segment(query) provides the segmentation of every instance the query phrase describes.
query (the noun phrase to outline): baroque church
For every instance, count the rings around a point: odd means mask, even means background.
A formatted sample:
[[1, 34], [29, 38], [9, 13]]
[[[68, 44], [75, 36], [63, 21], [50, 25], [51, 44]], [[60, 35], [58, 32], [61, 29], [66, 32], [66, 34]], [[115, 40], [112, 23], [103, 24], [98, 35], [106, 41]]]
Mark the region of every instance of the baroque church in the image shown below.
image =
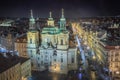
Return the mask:
[[75, 47], [69, 47], [69, 33], [66, 28], [66, 20], [64, 16], [64, 11], [62, 8], [62, 14], [60, 20], [59, 27], [54, 25], [54, 19], [52, 18], [52, 14], [50, 11], [50, 15], [47, 21], [47, 26], [46, 26], [40, 31], [39, 31], [36, 29], [35, 20], [33, 16], [32, 9], [31, 12], [31, 18], [29, 20], [29, 29], [27, 33], [27, 46], [28, 56], [29, 56], [31, 60], [32, 70], [42, 71], [47, 69], [48, 70], [51, 72], [53, 72], [67, 74], [67, 73], [69, 70], [73, 70], [77, 69], [77, 48]]

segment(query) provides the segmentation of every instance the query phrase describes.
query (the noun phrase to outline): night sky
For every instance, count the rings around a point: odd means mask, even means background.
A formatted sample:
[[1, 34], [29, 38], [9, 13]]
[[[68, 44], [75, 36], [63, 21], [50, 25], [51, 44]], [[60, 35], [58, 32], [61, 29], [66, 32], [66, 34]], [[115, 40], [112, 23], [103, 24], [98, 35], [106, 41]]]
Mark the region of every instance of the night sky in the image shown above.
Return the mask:
[[120, 15], [120, 5], [119, 0], [0, 0], [3, 2], [0, 2], [0, 17], [8, 17], [6, 16], [11, 17], [29, 17], [29, 13], [31, 8], [34, 12], [34, 16], [37, 17], [48, 17], [49, 13], [47, 12], [52, 11], [53, 13], [53, 17], [60, 17], [60, 13], [62, 7], [63, 8], [65, 9], [65, 16], [67, 17], [71, 17], [75, 18], [73, 17], [88, 16], [105, 16]]

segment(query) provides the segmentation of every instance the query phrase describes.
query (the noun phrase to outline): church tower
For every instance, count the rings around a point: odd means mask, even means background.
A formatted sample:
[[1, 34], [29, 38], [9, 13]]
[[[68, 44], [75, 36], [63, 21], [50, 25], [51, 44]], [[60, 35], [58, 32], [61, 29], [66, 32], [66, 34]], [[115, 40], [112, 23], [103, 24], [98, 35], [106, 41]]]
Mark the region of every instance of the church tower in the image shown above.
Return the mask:
[[54, 21], [52, 17], [52, 12], [50, 12], [49, 15], [49, 17], [47, 21], [47, 25], [50, 26], [54, 26]]
[[64, 17], [64, 9], [62, 9], [62, 15], [60, 19], [60, 28], [61, 32], [58, 36], [58, 40], [57, 49], [64, 49], [62, 50], [67, 49], [68, 49], [69, 43], [69, 33], [66, 29], [66, 19]]
[[39, 31], [36, 30], [35, 25], [35, 18], [34, 20], [32, 9], [31, 11], [31, 16], [29, 20], [29, 29], [27, 33], [27, 49], [30, 60], [31, 58], [32, 65], [32, 69], [36, 69], [37, 62], [36, 59], [36, 55], [38, 51], [39, 41]]
[[62, 15], [60, 19], [60, 30], [66, 30], [66, 19], [64, 17], [64, 9], [62, 9]]

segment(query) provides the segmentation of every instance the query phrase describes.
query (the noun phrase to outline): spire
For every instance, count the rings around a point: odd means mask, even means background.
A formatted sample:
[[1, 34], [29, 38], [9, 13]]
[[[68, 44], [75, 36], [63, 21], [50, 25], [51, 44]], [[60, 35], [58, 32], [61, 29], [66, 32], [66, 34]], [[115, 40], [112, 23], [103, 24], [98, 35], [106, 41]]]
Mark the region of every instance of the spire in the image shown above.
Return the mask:
[[52, 12], [50, 10], [49, 14], [49, 18], [47, 19], [52, 20], [53, 20], [52, 16]]
[[62, 30], [66, 30], [66, 20], [64, 16], [64, 9], [62, 7], [62, 15], [60, 19], [60, 29]]
[[31, 9], [30, 12], [31, 18], [33, 18], [33, 11]]
[[62, 7], [62, 18], [64, 18], [64, 9]]
[[52, 12], [49, 12], [49, 13], [50, 16], [48, 17], [52, 18]]

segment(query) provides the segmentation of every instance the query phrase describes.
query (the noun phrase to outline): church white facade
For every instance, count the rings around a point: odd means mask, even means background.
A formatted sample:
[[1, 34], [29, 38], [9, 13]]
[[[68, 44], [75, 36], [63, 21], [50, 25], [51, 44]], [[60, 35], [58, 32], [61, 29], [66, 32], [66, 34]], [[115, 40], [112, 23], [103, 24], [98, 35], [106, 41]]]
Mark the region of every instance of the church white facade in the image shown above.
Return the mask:
[[27, 48], [28, 54], [31, 59], [32, 64], [32, 68], [33, 70], [42, 71], [46, 69], [47, 69], [51, 72], [54, 72], [68, 74], [66, 73], [70, 70], [74, 70], [77, 69], [77, 48], [75, 47], [69, 47], [69, 33], [66, 29], [66, 19], [64, 17], [64, 12], [62, 8], [62, 15], [60, 19], [60, 24], [59, 28], [57, 27], [55, 27], [53, 17], [52, 19], [52, 14], [50, 11], [50, 17], [49, 17], [47, 22], [48, 26], [46, 26], [39, 32], [35, 27], [35, 19], [33, 17], [32, 10], [31, 12], [31, 16], [29, 25], [30, 27], [28, 32], [27, 33]]

